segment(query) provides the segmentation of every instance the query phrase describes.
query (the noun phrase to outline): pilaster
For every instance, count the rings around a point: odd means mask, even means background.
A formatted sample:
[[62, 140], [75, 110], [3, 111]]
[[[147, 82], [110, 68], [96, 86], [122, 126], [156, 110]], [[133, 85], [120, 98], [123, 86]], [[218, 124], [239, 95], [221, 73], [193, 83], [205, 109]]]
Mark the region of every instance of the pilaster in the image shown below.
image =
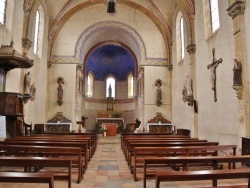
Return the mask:
[[[197, 99], [197, 93], [196, 70], [196, 57], [195, 59], [196, 45], [194, 44], [190, 44], [186, 49], [190, 56], [190, 73], [192, 81], [193, 101]], [[196, 110], [194, 109], [197, 109], [197, 104], [195, 101], [191, 107], [191, 122], [192, 127], [191, 134], [192, 137], [198, 137], [198, 114]]]
[[[235, 53], [236, 57], [235, 57], [242, 65], [242, 86], [239, 88], [233, 87], [233, 89], [235, 89], [237, 95], [238, 101], [238, 117], [239, 137], [240, 140], [240, 137], [250, 136], [249, 125], [249, 96], [248, 75], [247, 71], [248, 69], [247, 60], [246, 49], [246, 45], [245, 22], [244, 12], [245, 8], [245, 2], [241, 0], [237, 0], [237, 1], [232, 2], [231, 6], [227, 9], [228, 13], [232, 18], [234, 29], [234, 35], [233, 35], [235, 43]], [[241, 142], [239, 139], [239, 143]], [[242, 92], [242, 97], [241, 95]]]

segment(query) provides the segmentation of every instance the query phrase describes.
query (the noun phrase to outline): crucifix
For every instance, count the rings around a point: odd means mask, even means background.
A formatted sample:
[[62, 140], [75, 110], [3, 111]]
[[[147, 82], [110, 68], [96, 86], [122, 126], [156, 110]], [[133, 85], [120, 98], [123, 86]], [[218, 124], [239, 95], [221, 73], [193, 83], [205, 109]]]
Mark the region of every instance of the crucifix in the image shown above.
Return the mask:
[[211, 73], [210, 77], [211, 81], [212, 89], [214, 92], [214, 99], [215, 103], [217, 101], [216, 86], [216, 69], [220, 62], [221, 64], [223, 60], [221, 57], [219, 60], [216, 60], [215, 55], [215, 50], [213, 47], [212, 51], [213, 57], [212, 63], [208, 65], [207, 64], [207, 69], [210, 69], [210, 75]]

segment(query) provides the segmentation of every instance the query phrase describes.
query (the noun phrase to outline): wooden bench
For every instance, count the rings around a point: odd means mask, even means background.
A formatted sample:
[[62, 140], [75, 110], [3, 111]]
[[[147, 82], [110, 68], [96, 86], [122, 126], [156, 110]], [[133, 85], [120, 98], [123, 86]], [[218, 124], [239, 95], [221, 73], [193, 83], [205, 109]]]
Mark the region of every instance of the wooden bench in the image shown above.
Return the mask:
[[127, 149], [129, 144], [129, 143], [134, 142], [138, 143], [147, 142], [158, 142], [167, 141], [184, 142], [192, 142], [196, 141], [201, 142], [207, 142], [207, 140], [200, 140], [197, 138], [177, 138], [161, 137], [157, 138], [151, 137], [153, 138], [127, 138], [124, 140], [124, 144], [122, 145], [122, 149], [125, 154], [126, 147]]
[[219, 144], [218, 142], [184, 142], [178, 142], [172, 141], [174, 142], [151, 143], [137, 143], [135, 142], [129, 143], [127, 150], [126, 148], [125, 157], [126, 157], [128, 162], [128, 166], [131, 166], [131, 160], [134, 155], [134, 148], [137, 147], [148, 147], [146, 148], [153, 147], [168, 147], [191, 146], [215, 146]]
[[0, 155], [5, 156], [21, 156], [30, 157], [34, 156], [41, 157], [48, 157], [55, 158], [55, 157], [59, 158], [59, 156], [66, 158], [64, 157], [66, 157], [72, 161], [72, 167], [74, 167], [78, 168], [78, 178], [77, 182], [80, 183], [83, 178], [84, 171], [86, 170], [87, 166], [85, 159], [85, 157], [82, 157], [82, 152], [80, 147], [65, 147], [59, 146], [61, 147], [55, 146], [46, 146], [26, 145], [1, 145], [0, 143]]
[[52, 157], [54, 158], [46, 157], [11, 157], [3, 156], [5, 157], [0, 157], [0, 166], [3, 167], [24, 167], [24, 169], [28, 169], [27, 168], [31, 169], [31, 167], [62, 167], [67, 169], [67, 172], [63, 174], [61, 170], [59, 174], [54, 173], [54, 177], [60, 179], [67, 179], [68, 181], [68, 188], [71, 188], [71, 160], [67, 158], [58, 158]]
[[250, 169], [231, 169], [229, 170], [212, 170], [192, 171], [176, 171], [160, 172], [156, 172], [156, 179], [155, 188], [160, 188], [160, 182], [173, 181], [188, 181], [195, 180], [193, 181], [204, 180], [212, 180], [212, 186], [217, 187], [217, 180], [220, 179], [231, 179], [248, 178], [248, 187], [250, 187]]
[[68, 133], [70, 132], [66, 132], [62, 133], [45, 133], [45, 135], [56, 136], [79, 136], [81, 137], [90, 136], [92, 140], [92, 142], [93, 143], [95, 150], [97, 146], [98, 137], [97, 133], [93, 132], [95, 133], [85, 132], [87, 133], [72, 132]]
[[12, 141], [41, 141], [58, 142], [78, 142], [87, 143], [88, 152], [89, 154], [88, 159], [90, 160], [94, 154], [94, 150], [95, 150], [91, 144], [91, 138], [72, 137], [61, 137], [54, 136], [56, 137], [50, 136], [21, 136], [23, 137], [18, 137], [6, 139], [4, 140], [9, 142]]
[[[134, 148], [134, 156], [133, 165], [131, 170], [135, 181], [137, 180], [137, 169], [144, 166], [144, 168], [146, 168], [148, 163], [149, 165], [154, 164], [158, 166], [156, 167], [166, 166], [166, 163], [161, 161], [157, 161], [157, 159], [162, 157], [179, 156], [218, 156], [218, 152], [221, 151], [228, 151], [232, 152], [233, 155], [236, 155], [236, 151], [237, 147], [236, 145], [221, 145], [217, 146], [190, 146], [168, 147], [139, 147]], [[180, 165], [179, 164], [181, 163], [177, 163], [178, 165], [168, 163], [167, 166], [169, 166], [175, 169], [175, 170], [179, 170]], [[183, 166], [182, 164], [183, 170], [188, 170], [188, 166], [186, 162]], [[233, 162], [234, 167], [235, 169], [235, 165]], [[149, 159], [149, 161], [146, 160]], [[146, 167], [145, 165], [146, 162]], [[165, 165], [160, 165], [163, 164]]]
[[122, 146], [125, 142], [126, 139], [131, 138], [190, 138], [189, 136], [179, 135], [175, 135], [163, 133], [135, 133], [137, 134], [133, 133], [123, 133], [120, 138], [121, 140], [121, 148]]
[[4, 182], [19, 183], [47, 183], [49, 184], [49, 188], [54, 188], [54, 177], [53, 173], [26, 173], [8, 172], [0, 172], [0, 182]]
[[[143, 180], [143, 182], [144, 188], [146, 187], [146, 179], [150, 177], [153, 178], [155, 177], [155, 172], [160, 169], [156, 169], [155, 165], [154, 167], [154, 171], [147, 171], [151, 164], [152, 165], [160, 164], [160, 165], [164, 164], [165, 166], [173, 164], [180, 164], [184, 166], [188, 164], [208, 164], [212, 166], [214, 170], [218, 169], [219, 164], [227, 163], [230, 164], [240, 163], [245, 162], [250, 160], [250, 155], [246, 155], [242, 156], [211, 156], [193, 157], [189, 157], [185, 156], [181, 157], [148, 157], [144, 158]], [[228, 168], [231, 169], [231, 165], [229, 165]], [[235, 166], [233, 166], [233, 169], [235, 169]], [[157, 167], [161, 167], [163, 166], [159, 166]]]

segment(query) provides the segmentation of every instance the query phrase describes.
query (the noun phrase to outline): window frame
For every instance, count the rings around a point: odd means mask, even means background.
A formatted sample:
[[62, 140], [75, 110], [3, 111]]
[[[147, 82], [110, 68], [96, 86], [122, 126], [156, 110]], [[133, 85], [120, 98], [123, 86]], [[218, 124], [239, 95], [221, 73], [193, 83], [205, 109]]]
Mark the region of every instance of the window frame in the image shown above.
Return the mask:
[[116, 86], [117, 82], [116, 84], [116, 79], [114, 75], [108, 75], [105, 79], [105, 94], [107, 99], [109, 96], [109, 92], [108, 88], [109, 90], [109, 85], [108, 80], [111, 79], [114, 81], [114, 88], [112, 88], [112, 90], [111, 97], [114, 98], [115, 98], [116, 94]]
[[0, 14], [1, 12], [2, 11], [3, 15], [2, 13], [2, 21], [0, 18], [0, 23], [1, 25], [5, 25], [6, 19], [6, 10], [7, 6], [6, 8], [7, 4], [7, 0], [0, 0], [1, 1], [4, 3], [3, 9], [1, 10], [0, 9]]
[[134, 79], [133, 74], [134, 73], [130, 72], [127, 77], [127, 82], [128, 88], [127, 86], [128, 90], [128, 98], [133, 98], [134, 96]]
[[94, 94], [94, 76], [93, 72], [90, 71], [88, 74], [87, 79], [87, 90], [86, 94], [88, 98], [93, 98]]

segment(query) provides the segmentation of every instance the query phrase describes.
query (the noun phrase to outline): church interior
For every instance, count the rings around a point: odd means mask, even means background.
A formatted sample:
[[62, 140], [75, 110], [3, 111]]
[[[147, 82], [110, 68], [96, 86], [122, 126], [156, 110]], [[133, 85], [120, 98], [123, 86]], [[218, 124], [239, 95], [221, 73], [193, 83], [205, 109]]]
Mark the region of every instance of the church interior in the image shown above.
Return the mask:
[[[63, 152], [79, 146], [77, 142], [83, 142], [85, 161], [77, 161], [76, 170], [72, 159], [72, 178], [67, 176], [68, 181], [58, 181], [55, 177], [55, 187], [104, 187], [118, 187], [129, 188], [146, 187], [212, 187], [217, 187], [216, 183], [211, 184], [212, 175], [222, 179], [213, 169], [218, 167], [228, 180], [222, 180], [223, 187], [250, 187], [248, 180], [250, 173], [250, 137], [250, 56], [250, 44], [250, 1], [244, 0], [33, 0], [0, 0], [0, 165], [9, 163], [5, 157], [15, 153], [27, 145], [25, 152], [32, 148], [30, 144], [36, 141], [37, 146], [45, 147], [41, 142], [58, 143], [46, 145], [45, 154], [48, 158], [50, 152], [56, 152], [55, 157]], [[157, 170], [158, 166], [153, 166], [154, 178], [148, 180], [145, 170], [146, 157], [145, 150], [138, 150], [138, 158], [143, 156], [144, 164], [139, 160], [137, 175], [136, 155], [137, 147], [162, 147], [161, 151], [152, 149], [152, 156], [159, 152], [157, 157], [171, 156], [165, 147], [174, 147], [183, 142], [193, 152], [205, 152], [208, 157], [209, 144], [216, 144], [216, 155], [223, 157], [224, 164], [212, 165], [213, 171], [207, 179], [198, 181], [189, 176], [192, 170], [188, 170], [186, 159], [182, 166], [174, 166], [175, 171], [188, 171], [185, 175], [189, 181], [176, 180], [167, 178]], [[28, 184], [8, 180], [7, 167], [0, 171], [0, 187], [7, 185], [13, 187], [44, 186], [38, 182], [34, 174], [29, 172]], [[231, 161], [238, 169], [230, 169], [229, 156], [242, 156]], [[29, 157], [34, 163], [27, 165], [38, 171], [34, 155]], [[230, 177], [231, 170], [238, 170], [243, 173], [236, 172], [234, 177]], [[46, 159], [53, 165], [57, 163], [56, 159]], [[18, 141], [24, 146], [17, 149]], [[23, 166], [11, 166], [12, 170]], [[197, 161], [201, 154], [195, 154]], [[42, 173], [46, 174], [46, 169], [41, 169]], [[193, 147], [201, 147], [197, 151]], [[50, 179], [49, 186], [53, 187]]]

